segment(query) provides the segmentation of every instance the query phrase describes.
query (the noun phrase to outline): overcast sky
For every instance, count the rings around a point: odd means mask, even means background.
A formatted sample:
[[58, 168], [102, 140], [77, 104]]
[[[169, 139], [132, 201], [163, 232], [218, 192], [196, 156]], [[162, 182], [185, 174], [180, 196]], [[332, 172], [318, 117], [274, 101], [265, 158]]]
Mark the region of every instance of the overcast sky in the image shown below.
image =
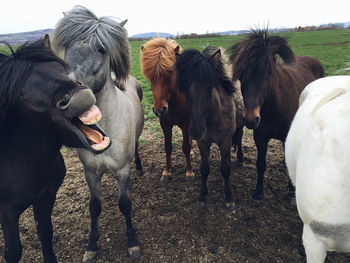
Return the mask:
[[62, 12], [70, 10], [76, 5], [82, 5], [88, 8], [98, 16], [112, 16], [123, 20], [128, 19], [126, 27], [130, 36], [138, 33], [153, 32], [165, 32], [173, 34], [214, 32], [223, 31], [245, 29], [258, 26], [263, 27], [268, 24], [269, 28], [317, 25], [332, 22], [343, 22], [350, 21], [350, 0], [334, 0], [330, 1], [324, 0], [236, 0], [150, 0], [89, 0], [85, 1], [71, 0], [21, 0], [17, 1], [5, 0], [1, 2], [0, 27], [0, 34], [31, 31], [40, 29], [53, 28], [62, 16]]

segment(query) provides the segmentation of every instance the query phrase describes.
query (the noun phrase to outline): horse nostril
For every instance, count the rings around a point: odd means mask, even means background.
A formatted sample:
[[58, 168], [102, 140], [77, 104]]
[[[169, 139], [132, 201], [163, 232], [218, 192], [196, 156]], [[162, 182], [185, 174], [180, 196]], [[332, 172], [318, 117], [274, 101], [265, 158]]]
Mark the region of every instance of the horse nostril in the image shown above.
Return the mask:
[[260, 116], [258, 116], [254, 118], [255, 125], [258, 126], [260, 122], [260, 118], [261, 120]]
[[160, 117], [160, 114], [153, 106], [152, 110], [157, 117]]
[[56, 104], [56, 107], [62, 110], [64, 110], [68, 108], [69, 104], [69, 99], [68, 101], [66, 97], [63, 97], [63, 98], [59, 100]]

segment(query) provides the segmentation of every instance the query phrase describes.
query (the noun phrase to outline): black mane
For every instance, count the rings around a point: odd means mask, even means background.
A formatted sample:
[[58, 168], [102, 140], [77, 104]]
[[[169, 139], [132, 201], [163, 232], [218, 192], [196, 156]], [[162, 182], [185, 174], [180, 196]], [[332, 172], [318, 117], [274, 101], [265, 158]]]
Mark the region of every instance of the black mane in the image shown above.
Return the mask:
[[295, 57], [293, 52], [288, 45], [287, 39], [280, 36], [271, 36], [268, 30], [261, 30], [254, 30], [243, 40], [232, 46], [228, 51], [230, 54], [230, 60], [233, 66], [233, 80], [237, 79], [242, 80], [242, 78], [248, 78], [252, 76], [252, 74], [257, 77], [259, 81], [270, 75], [276, 62], [276, 57], [277, 53], [282, 58], [285, 63], [289, 64], [294, 61]]
[[[217, 77], [221, 86], [222, 87], [223, 87], [225, 91], [229, 94], [235, 91], [235, 89], [231, 80], [227, 75], [225, 69], [223, 61], [221, 58], [221, 53], [220, 55], [220, 59], [219, 59], [215, 61], [216, 67]], [[211, 57], [220, 49], [214, 46], [208, 46], [202, 51], [203, 55], [207, 55]]]
[[[211, 89], [215, 86], [218, 85], [222, 86], [226, 92], [231, 93], [235, 90], [232, 83], [225, 73], [224, 67], [222, 61], [215, 62], [212, 56], [215, 53], [212, 53], [212, 47], [208, 47], [201, 53], [195, 49], [190, 49], [186, 50], [178, 57], [175, 65], [177, 73], [177, 83], [178, 87], [182, 92], [186, 92], [194, 82], [204, 88]], [[216, 52], [219, 48], [215, 48]]]
[[41, 40], [31, 43], [26, 43], [20, 46], [15, 52], [11, 46], [7, 44], [11, 53], [10, 55], [4, 54], [0, 54], [0, 122], [2, 122], [6, 114], [17, 100], [20, 94], [20, 91], [23, 84], [29, 76], [32, 70], [33, 64], [37, 62], [57, 62], [66, 68], [66, 64], [52, 52], [50, 48], [44, 46], [43, 40]]

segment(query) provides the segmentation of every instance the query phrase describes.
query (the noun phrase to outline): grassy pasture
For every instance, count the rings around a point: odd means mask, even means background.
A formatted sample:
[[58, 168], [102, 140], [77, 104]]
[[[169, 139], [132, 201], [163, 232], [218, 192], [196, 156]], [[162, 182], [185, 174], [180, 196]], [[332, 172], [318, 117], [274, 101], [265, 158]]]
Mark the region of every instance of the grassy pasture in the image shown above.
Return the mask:
[[[327, 30], [323, 31], [295, 32], [280, 33], [280, 35], [287, 37], [289, 39], [289, 43], [296, 55], [308, 55], [313, 56], [320, 60], [326, 69], [326, 75], [334, 75], [341, 74], [337, 71], [349, 66], [347, 63], [350, 63], [350, 30]], [[151, 110], [153, 102], [153, 96], [148, 81], [142, 76], [140, 65], [140, 48], [145, 41], [130, 41], [132, 66], [131, 74], [135, 76], [142, 84], [144, 95], [143, 103], [146, 115], [151, 118], [155, 117]], [[191, 48], [195, 48], [202, 50], [208, 45], [219, 46], [226, 49], [237, 42], [245, 36], [243, 34], [238, 36], [227, 36], [207, 38], [181, 39], [177, 40], [183, 49]], [[8, 47], [0, 46], [0, 51], [8, 51]], [[350, 73], [341, 73], [345, 75]]]
[[[296, 55], [306, 55], [313, 56], [320, 60], [324, 66], [326, 71], [326, 75], [335, 75], [340, 74], [338, 71], [347, 67], [347, 63], [350, 63], [350, 30], [328, 30], [326, 31], [294, 32], [281, 33], [280, 35], [287, 37], [289, 39], [289, 43]], [[152, 117], [154, 116], [151, 110], [153, 102], [153, 98], [149, 83], [145, 79], [142, 75], [139, 62], [140, 54], [140, 48], [145, 41], [131, 41], [132, 67], [132, 74], [141, 82], [144, 93], [144, 98], [143, 103], [145, 111], [148, 117]], [[211, 38], [181, 39], [177, 40], [183, 49], [191, 48], [196, 48], [202, 51], [205, 46], [210, 45], [219, 46], [226, 49], [244, 37], [244, 35], [238, 36], [227, 36]]]

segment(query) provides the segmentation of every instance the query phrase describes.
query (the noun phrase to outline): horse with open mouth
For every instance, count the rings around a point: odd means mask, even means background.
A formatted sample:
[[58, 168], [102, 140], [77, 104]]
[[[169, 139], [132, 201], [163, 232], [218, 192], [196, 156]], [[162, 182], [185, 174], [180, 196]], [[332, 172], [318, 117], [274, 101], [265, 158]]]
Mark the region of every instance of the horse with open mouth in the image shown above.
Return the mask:
[[[51, 219], [52, 210], [55, 202], [57, 192], [63, 181], [66, 171], [60, 149], [63, 144], [67, 146], [84, 148], [92, 154], [100, 153], [109, 147], [110, 141], [106, 134], [98, 127], [97, 122], [101, 115], [100, 110], [94, 105], [96, 101], [95, 97], [90, 89], [69, 79], [66, 64], [51, 51], [47, 35], [43, 40], [22, 45], [14, 52], [10, 46], [11, 55], [0, 54], [0, 134], [3, 139], [0, 154], [0, 219], [5, 241], [5, 251], [4, 255], [6, 262], [19, 262], [22, 254], [22, 247], [19, 234], [19, 217], [29, 206], [33, 206], [34, 215], [37, 226], [37, 232], [41, 242], [44, 261], [48, 263], [57, 262], [53, 249], [52, 242], [53, 229]], [[105, 141], [102, 145], [94, 143], [90, 144], [85, 129], [90, 129], [104, 135]]]
[[[100, 237], [98, 223], [99, 216], [101, 212], [101, 178], [104, 173], [112, 173], [118, 181], [119, 193], [119, 207], [126, 220], [126, 234], [128, 241], [128, 252], [131, 257], [140, 257], [140, 247], [136, 237], [136, 233], [132, 224], [131, 215], [132, 204], [128, 194], [128, 183], [130, 175], [131, 161], [135, 157], [137, 174], [142, 175], [142, 167], [138, 152], [138, 139], [143, 129], [144, 115], [141, 103], [142, 94], [140, 85], [135, 78], [129, 75], [130, 67], [130, 54], [127, 33], [123, 27], [126, 21], [119, 23], [112, 19], [105, 17], [98, 18], [94, 13], [82, 6], [76, 6], [70, 11], [65, 13], [64, 17], [60, 19], [54, 31], [53, 43], [57, 51], [64, 50], [64, 58], [71, 71], [71, 78], [89, 86], [95, 95], [97, 100], [96, 104], [101, 110], [103, 117], [98, 124], [108, 133], [113, 142], [110, 148], [102, 154], [96, 157], [86, 150], [78, 150], [79, 157], [83, 164], [85, 178], [90, 190], [90, 202], [91, 230], [88, 244], [83, 258], [83, 262], [92, 262], [96, 257], [99, 249], [97, 243]], [[90, 139], [94, 142], [104, 143], [105, 139], [102, 135], [88, 129], [88, 133], [92, 132]], [[111, 73], [114, 73], [116, 80], [112, 80]]]

